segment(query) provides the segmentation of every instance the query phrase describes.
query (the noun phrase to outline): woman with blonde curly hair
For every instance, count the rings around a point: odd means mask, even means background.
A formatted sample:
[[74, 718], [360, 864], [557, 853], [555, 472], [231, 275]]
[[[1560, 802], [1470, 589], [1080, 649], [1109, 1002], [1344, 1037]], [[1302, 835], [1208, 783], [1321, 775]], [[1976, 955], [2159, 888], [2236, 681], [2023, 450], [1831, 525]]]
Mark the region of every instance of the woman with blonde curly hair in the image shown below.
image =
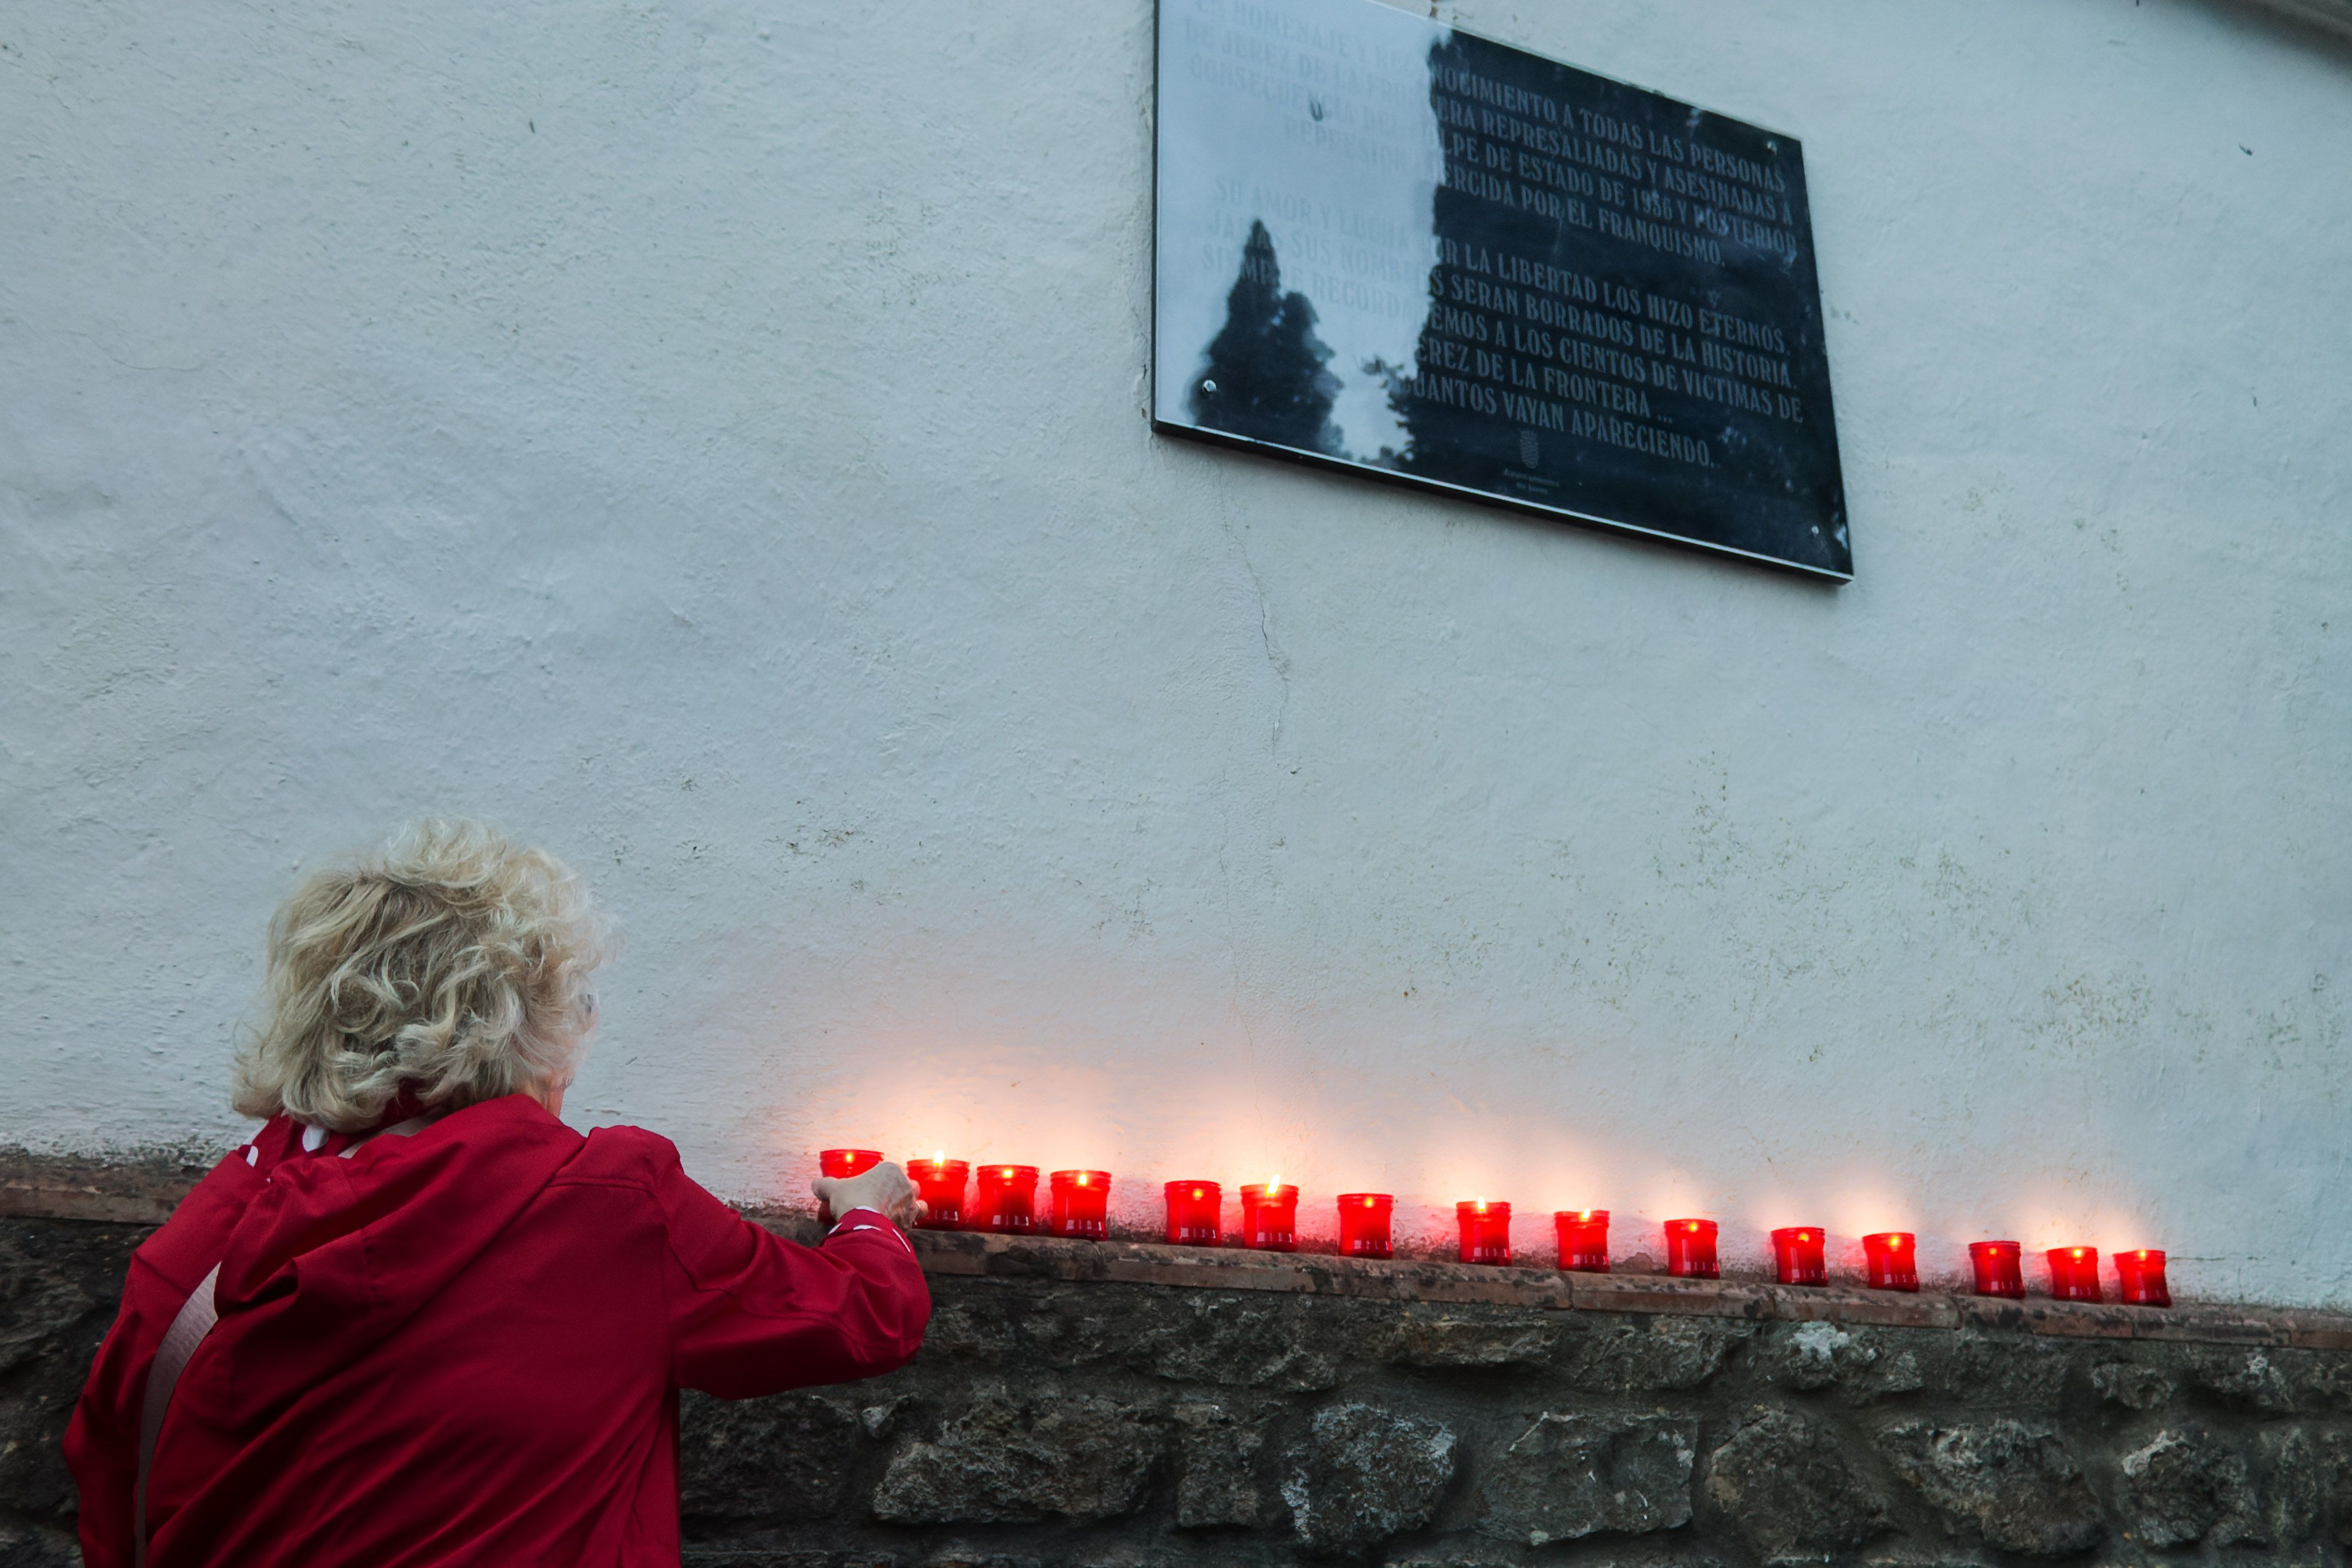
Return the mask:
[[679, 1561], [676, 1461], [677, 1390], [740, 1398], [895, 1370], [919, 1348], [929, 1297], [900, 1225], [912, 1219], [912, 1190], [895, 1165], [817, 1186], [840, 1219], [818, 1249], [797, 1246], [745, 1221], [684, 1176], [673, 1145], [635, 1127], [573, 1133], [559, 1113], [596, 1012], [590, 977], [610, 944], [580, 880], [557, 861], [474, 823], [429, 821], [404, 831], [374, 854], [307, 880], [271, 923], [266, 1015], [236, 1061], [234, 1105], [264, 1125], [211, 1172], [133, 1258], [118, 1320], [100, 1351], [67, 1437], [89, 1568], [214, 1564], [666, 1563]]

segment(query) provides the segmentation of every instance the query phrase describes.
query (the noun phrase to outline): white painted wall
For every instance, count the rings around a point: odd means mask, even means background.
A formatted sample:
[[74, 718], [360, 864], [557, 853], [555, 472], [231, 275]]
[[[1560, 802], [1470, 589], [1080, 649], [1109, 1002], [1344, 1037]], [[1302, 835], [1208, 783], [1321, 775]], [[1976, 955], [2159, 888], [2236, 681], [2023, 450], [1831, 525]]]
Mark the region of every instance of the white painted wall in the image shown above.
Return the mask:
[[585, 866], [631, 932], [573, 1118], [654, 1125], [722, 1191], [785, 1192], [830, 1141], [1113, 1168], [1139, 1217], [1164, 1176], [1390, 1187], [1420, 1205], [1480, 1193], [1545, 1210], [1603, 1203], [1625, 1217], [1711, 1212], [1751, 1252], [1769, 1223], [1917, 1228], [1931, 1265], [1977, 1234], [2170, 1247], [2179, 1286], [2209, 1295], [2352, 1303], [2346, 1022], [2352, 591], [2352, 56], [2251, 15], [2171, 0], [1698, 0], [1459, 5], [1463, 24], [1804, 138], [1860, 571], [1845, 590], [1170, 442], [1146, 428], [1150, 20], [1145, 5], [608, 5], [72, 6], [8, 0], [0, 26], [0, 1142], [96, 1151], [225, 1139], [227, 1041], [257, 978], [262, 922], [301, 868], [426, 809], [486, 813]]

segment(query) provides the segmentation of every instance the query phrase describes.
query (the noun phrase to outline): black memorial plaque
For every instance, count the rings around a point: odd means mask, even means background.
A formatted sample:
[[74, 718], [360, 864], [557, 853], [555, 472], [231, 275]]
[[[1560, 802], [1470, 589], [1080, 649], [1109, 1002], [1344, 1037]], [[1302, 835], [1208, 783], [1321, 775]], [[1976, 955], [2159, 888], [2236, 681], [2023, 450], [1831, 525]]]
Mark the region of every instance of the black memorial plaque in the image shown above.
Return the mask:
[[1800, 143], [1781, 136], [1367, 0], [1160, 0], [1153, 420], [1158, 425], [1849, 579], [1853, 570]]

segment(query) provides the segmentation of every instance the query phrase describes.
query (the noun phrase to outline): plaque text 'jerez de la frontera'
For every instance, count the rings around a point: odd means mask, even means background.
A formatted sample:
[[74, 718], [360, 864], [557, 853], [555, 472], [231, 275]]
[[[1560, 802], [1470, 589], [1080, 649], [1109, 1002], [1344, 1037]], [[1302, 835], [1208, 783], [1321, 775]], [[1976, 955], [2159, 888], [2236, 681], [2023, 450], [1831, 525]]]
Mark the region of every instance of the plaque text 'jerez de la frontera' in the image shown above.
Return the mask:
[[1799, 142], [1367, 0], [1161, 0], [1159, 25], [1155, 422], [1167, 429], [1236, 441], [1848, 579], [1853, 569]]

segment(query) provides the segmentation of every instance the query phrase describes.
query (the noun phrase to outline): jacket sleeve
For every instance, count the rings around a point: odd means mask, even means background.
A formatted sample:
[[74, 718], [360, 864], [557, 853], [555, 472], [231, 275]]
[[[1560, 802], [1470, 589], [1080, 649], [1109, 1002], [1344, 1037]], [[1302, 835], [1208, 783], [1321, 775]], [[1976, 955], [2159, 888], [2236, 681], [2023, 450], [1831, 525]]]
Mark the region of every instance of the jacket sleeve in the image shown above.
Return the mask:
[[655, 1160], [653, 1186], [667, 1228], [668, 1259], [666, 1286], [673, 1379], [680, 1385], [728, 1398], [751, 1397], [803, 1385], [846, 1381], [892, 1371], [910, 1361], [919, 1348], [930, 1312], [929, 1291], [906, 1236], [882, 1216], [861, 1210], [845, 1218], [821, 1247], [802, 1247], [744, 1219], [685, 1176], [671, 1145], [648, 1137], [667, 1157]]
[[136, 1485], [139, 1403], [143, 1397], [146, 1373], [164, 1328], [135, 1305], [142, 1263], [134, 1254], [126, 1281], [123, 1306], [100, 1348], [65, 1434], [62, 1449], [79, 1492], [78, 1528], [85, 1568], [127, 1568], [132, 1562], [131, 1516]]

